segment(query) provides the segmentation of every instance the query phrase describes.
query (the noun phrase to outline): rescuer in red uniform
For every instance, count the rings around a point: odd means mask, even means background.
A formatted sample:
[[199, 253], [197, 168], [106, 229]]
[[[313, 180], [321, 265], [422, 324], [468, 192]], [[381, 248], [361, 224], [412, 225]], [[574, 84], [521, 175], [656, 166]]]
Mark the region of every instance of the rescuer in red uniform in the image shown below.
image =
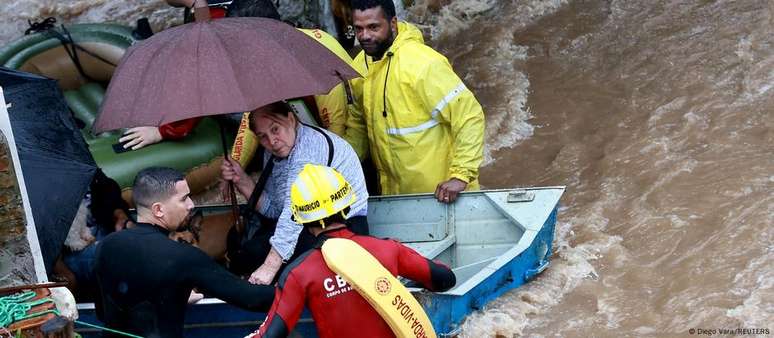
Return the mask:
[[396, 241], [357, 235], [346, 228], [345, 221], [349, 207], [357, 198], [344, 178], [331, 167], [307, 164], [291, 187], [291, 200], [294, 219], [318, 238], [315, 247], [294, 260], [284, 271], [277, 284], [274, 301], [266, 319], [259, 329], [247, 337], [286, 337], [298, 321], [305, 305], [310, 309], [320, 337], [394, 337], [392, 330], [375, 309], [353, 288], [327, 266], [320, 249], [327, 238], [345, 238], [354, 241], [370, 253], [393, 275], [405, 277], [432, 291], [446, 291], [457, 283], [453, 272], [447, 267], [432, 261]]

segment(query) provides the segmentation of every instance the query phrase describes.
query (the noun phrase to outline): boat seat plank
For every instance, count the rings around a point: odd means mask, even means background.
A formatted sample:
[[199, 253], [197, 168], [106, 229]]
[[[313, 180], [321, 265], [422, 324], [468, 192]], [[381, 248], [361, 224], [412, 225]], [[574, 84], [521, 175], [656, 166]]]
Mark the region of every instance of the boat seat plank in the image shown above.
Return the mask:
[[426, 258], [433, 259], [445, 250], [452, 246], [456, 241], [456, 235], [450, 235], [439, 241], [429, 242], [414, 242], [402, 243], [410, 247]]

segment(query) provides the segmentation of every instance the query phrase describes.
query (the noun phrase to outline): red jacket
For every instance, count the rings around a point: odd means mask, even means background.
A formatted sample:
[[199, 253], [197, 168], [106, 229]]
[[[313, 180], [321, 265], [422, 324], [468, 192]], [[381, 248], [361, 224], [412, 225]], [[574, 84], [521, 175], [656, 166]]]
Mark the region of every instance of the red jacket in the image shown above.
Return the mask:
[[197, 125], [202, 118], [200, 117], [196, 117], [194, 118], [186, 119], [161, 125], [159, 129], [160, 134], [164, 140], [178, 140], [183, 138], [189, 134]]
[[[266, 319], [259, 329], [249, 337], [286, 337], [298, 321], [305, 305], [311, 310], [320, 338], [337, 337], [395, 337], [389, 326], [362, 296], [326, 265], [320, 249], [323, 240], [319, 240], [316, 248], [308, 251], [290, 264], [281, 275], [276, 288], [274, 302]], [[357, 235], [347, 229], [337, 229], [319, 235], [331, 238], [345, 238], [353, 240], [367, 250], [388, 270], [394, 275], [399, 275], [410, 279], [433, 291], [443, 291], [455, 285], [455, 277], [449, 268], [427, 259], [411, 249], [394, 240], [386, 240]]]

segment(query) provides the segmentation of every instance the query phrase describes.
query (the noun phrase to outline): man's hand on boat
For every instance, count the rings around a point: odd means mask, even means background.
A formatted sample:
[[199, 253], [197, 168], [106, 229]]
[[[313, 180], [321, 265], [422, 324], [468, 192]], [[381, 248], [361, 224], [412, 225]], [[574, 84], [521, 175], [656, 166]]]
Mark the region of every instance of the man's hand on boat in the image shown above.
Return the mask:
[[224, 200], [228, 200], [230, 198], [227, 182], [229, 181], [233, 182], [238, 192], [247, 198], [252, 192], [255, 186], [255, 182], [250, 177], [241, 166], [238, 161], [234, 160], [229, 156], [226, 156], [221, 165], [221, 178], [222, 182], [220, 186]]
[[158, 127], [150, 126], [145, 126], [141, 127], [136, 127], [128, 129], [118, 141], [122, 143], [124, 148], [127, 149], [137, 150], [149, 145], [163, 141]]
[[438, 185], [435, 192], [435, 196], [439, 202], [446, 203], [452, 203], [456, 200], [459, 193], [465, 190], [467, 183], [459, 179], [455, 178], [452, 178], [448, 180], [439, 184]]

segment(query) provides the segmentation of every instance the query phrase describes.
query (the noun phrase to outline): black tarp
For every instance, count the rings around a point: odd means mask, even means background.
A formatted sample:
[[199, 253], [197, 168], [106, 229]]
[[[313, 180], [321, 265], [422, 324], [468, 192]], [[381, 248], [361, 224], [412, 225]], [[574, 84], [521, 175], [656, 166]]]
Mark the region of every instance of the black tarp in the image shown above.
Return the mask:
[[24, 72], [0, 67], [0, 84], [3, 88], [12, 130], [19, 156], [39, 242], [47, 273], [51, 273], [56, 259], [60, 252], [81, 200], [88, 188], [97, 167], [55, 80]]

